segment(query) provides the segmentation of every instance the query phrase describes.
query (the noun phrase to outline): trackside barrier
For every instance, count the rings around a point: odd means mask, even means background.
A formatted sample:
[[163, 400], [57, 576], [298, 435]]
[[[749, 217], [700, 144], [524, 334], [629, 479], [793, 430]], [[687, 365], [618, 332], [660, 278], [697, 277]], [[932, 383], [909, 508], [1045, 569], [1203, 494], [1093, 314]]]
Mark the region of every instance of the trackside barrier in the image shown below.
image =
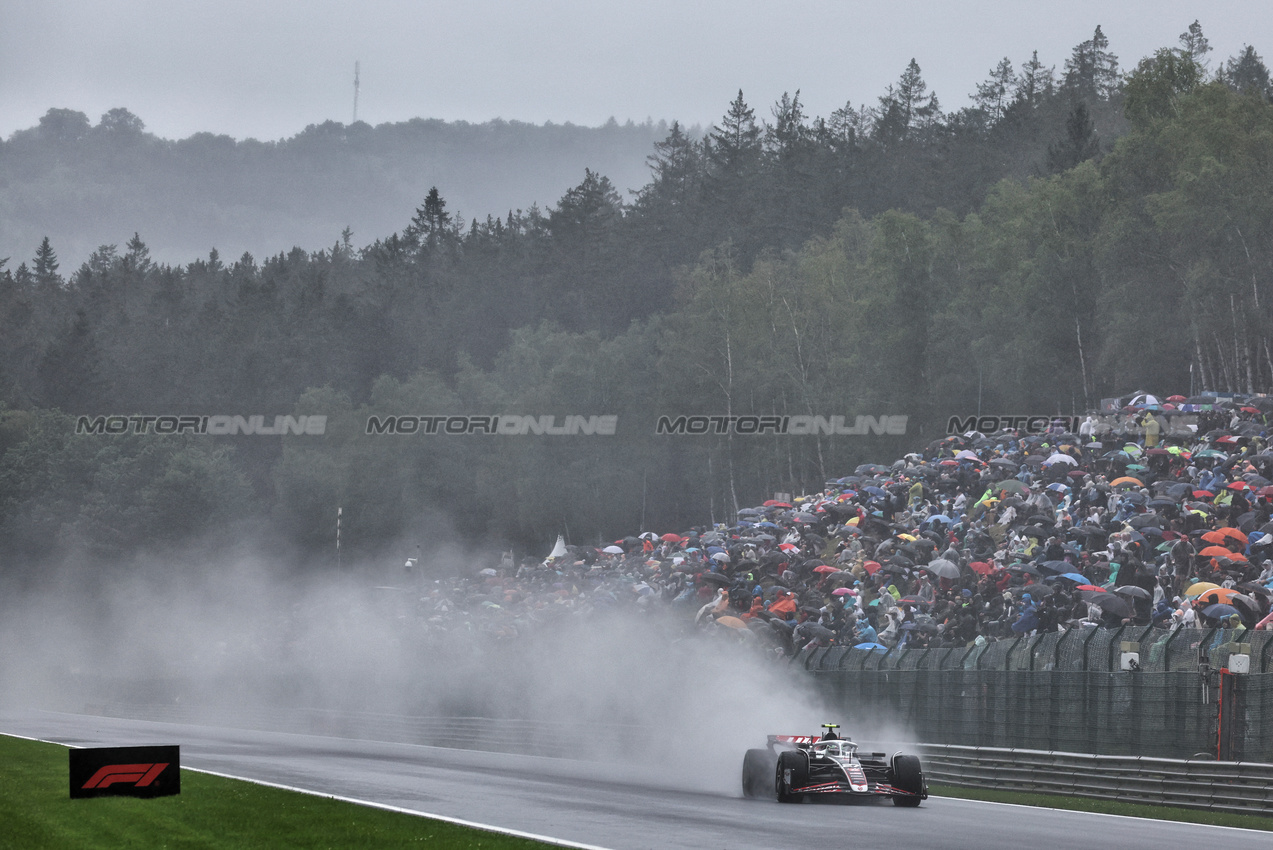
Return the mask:
[[[1115, 629], [1077, 628], [1061, 633], [1009, 637], [977, 646], [892, 649], [886, 652], [836, 646], [804, 649], [793, 663], [845, 718], [891, 718], [922, 740], [947, 745], [1182, 759], [1206, 752], [1228, 762], [1273, 762], [1273, 633], [1211, 629], [1165, 629], [1129, 626]], [[1235, 656], [1248, 673], [1221, 675]]]
[[1273, 764], [1182, 760], [925, 744], [918, 746], [929, 782], [960, 786], [1025, 791], [1240, 813], [1273, 814]]

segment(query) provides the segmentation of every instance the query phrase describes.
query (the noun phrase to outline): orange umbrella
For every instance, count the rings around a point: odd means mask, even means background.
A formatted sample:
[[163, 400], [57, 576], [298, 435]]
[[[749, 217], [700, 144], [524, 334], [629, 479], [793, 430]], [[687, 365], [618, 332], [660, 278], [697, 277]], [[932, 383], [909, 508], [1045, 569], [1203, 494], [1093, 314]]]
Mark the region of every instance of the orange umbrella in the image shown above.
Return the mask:
[[1214, 588], [1204, 592], [1198, 597], [1199, 601], [1209, 604], [1227, 604], [1230, 598], [1234, 595], [1240, 594], [1240, 591], [1234, 588]]
[[[1241, 546], [1245, 546], [1248, 542], [1248, 536], [1237, 528], [1229, 527], [1224, 527], [1202, 535], [1202, 539], [1228, 546], [1227, 540], [1232, 540]], [[1219, 540], [1212, 539], [1211, 535], [1219, 536]]]
[[1234, 553], [1221, 546], [1213, 545], [1203, 549], [1198, 553], [1203, 556], [1220, 558], [1223, 557], [1230, 558], [1234, 557]]
[[741, 619], [734, 616], [723, 616], [717, 618], [715, 622], [719, 625], [735, 629], [746, 629], [748, 625]]
[[1137, 478], [1130, 476], [1123, 476], [1110, 482], [1111, 486], [1123, 486], [1123, 485], [1140, 487], [1144, 484]]

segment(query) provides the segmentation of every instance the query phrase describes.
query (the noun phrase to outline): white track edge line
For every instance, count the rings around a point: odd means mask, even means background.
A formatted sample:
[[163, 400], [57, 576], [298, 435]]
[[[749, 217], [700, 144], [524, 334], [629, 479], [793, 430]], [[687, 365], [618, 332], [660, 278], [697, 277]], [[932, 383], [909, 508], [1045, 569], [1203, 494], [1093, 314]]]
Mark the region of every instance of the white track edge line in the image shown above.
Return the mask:
[[387, 811], [432, 819], [476, 829], [527, 839], [578, 850], [611, 850], [602, 846], [580, 843], [548, 836], [426, 812], [350, 797], [246, 777], [238, 776], [205, 769], [190, 767], [183, 765], [181, 769], [249, 783], [353, 804]]
[[[1142, 821], [1146, 820], [1216, 829], [1241, 831], [1245, 833], [1260, 833], [1269, 831], [1260, 829], [1159, 818], [1149, 816], [1129, 815], [1045, 806], [1040, 806], [956, 797], [948, 797], [940, 795], [930, 795], [930, 798], [935, 797], [946, 800], [1019, 808], [1060, 812], [1079, 813], [1089, 815]], [[1259, 812], [1253, 812], [1249, 814], [1260, 816]], [[1194, 811], [1208, 811], [1200, 809], [1190, 809]], [[1142, 805], [1155, 805], [1146, 802]], [[1227, 812], [1226, 814], [1239, 814]]]

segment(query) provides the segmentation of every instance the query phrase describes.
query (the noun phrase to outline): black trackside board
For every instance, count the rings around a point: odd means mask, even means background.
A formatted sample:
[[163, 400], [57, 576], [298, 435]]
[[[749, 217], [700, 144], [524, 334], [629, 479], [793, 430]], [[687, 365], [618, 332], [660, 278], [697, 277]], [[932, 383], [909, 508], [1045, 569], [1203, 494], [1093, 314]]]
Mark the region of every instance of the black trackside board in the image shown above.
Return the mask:
[[180, 794], [179, 747], [175, 745], [154, 746], [69, 749], [69, 788], [71, 799], [104, 796], [156, 797]]

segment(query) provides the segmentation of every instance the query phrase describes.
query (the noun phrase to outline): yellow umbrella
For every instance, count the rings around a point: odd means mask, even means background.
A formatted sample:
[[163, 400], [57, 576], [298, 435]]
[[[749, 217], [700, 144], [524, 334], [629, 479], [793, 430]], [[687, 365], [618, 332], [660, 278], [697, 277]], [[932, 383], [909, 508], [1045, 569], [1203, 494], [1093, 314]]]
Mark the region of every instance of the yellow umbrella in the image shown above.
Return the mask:
[[1185, 591], [1185, 595], [1190, 597], [1197, 596], [1209, 590], [1218, 589], [1220, 586], [1210, 582], [1198, 582], [1189, 586]]
[[723, 616], [717, 618], [715, 622], [720, 625], [735, 629], [746, 629], [747, 625], [742, 619], [732, 616]]

